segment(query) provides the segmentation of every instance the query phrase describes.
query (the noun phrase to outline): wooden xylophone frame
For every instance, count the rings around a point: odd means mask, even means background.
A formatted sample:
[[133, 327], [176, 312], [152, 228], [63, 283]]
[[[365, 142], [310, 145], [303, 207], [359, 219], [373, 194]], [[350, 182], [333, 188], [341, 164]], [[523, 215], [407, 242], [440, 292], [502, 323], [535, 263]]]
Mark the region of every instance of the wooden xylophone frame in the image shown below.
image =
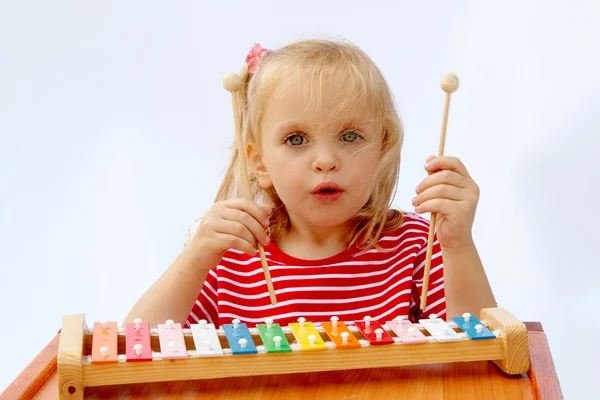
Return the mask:
[[[466, 338], [460, 341], [446, 342], [431, 341], [420, 344], [406, 344], [397, 342], [393, 344], [377, 346], [365, 344], [358, 348], [337, 349], [333, 347], [316, 351], [304, 351], [297, 349], [287, 353], [267, 353], [262, 349], [256, 354], [233, 355], [229, 353], [213, 356], [191, 356], [179, 359], [156, 359], [146, 362], [119, 362], [111, 364], [91, 364], [85, 360], [91, 354], [92, 332], [86, 327], [85, 314], [67, 315], [63, 317], [57, 360], [60, 399], [83, 399], [85, 387], [126, 384], [265, 375], [371, 368], [394, 367], [429, 364], [480, 361], [492, 361], [509, 376], [527, 373], [530, 368], [528, 334], [526, 326], [505, 309], [499, 308], [482, 309], [479, 320], [499, 337], [493, 339], [477, 340]], [[191, 331], [183, 330], [187, 349], [194, 350], [195, 346]], [[125, 331], [118, 333], [119, 354], [125, 354]], [[158, 334], [151, 333], [151, 346], [154, 352], [158, 352], [160, 348]], [[229, 348], [227, 340], [222, 330], [217, 331], [223, 349]], [[324, 330], [316, 323], [317, 330], [325, 342], [331, 342]], [[251, 329], [252, 337], [257, 345], [262, 342], [255, 329]], [[290, 344], [295, 340], [291, 332], [284, 331]], [[416, 325], [425, 335], [430, 336], [422, 327]], [[384, 329], [391, 333], [387, 326], [383, 325]], [[353, 332], [361, 339], [359, 332]]]

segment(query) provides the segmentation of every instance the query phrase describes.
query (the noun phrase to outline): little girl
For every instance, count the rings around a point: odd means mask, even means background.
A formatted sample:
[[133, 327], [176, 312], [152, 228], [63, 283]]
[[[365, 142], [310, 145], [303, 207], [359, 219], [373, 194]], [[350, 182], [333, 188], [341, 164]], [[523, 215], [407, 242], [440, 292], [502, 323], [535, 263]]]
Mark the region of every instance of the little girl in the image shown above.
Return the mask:
[[[246, 154], [234, 154], [214, 205], [191, 228], [183, 251], [153, 286], [136, 303], [124, 322], [138, 317], [154, 326], [169, 319], [189, 325], [204, 319], [218, 327], [236, 318], [252, 327], [268, 318], [283, 325], [303, 317], [312, 322], [329, 321], [333, 315], [348, 323], [368, 317], [383, 321], [403, 316], [413, 320], [433, 314], [446, 319], [467, 312], [478, 316], [480, 308], [497, 307], [472, 237], [472, 226], [479, 196], [478, 187], [458, 158], [429, 156], [424, 167], [428, 175], [416, 189], [415, 213], [389, 209], [398, 179], [403, 132], [390, 89], [376, 65], [360, 49], [351, 44], [307, 39], [270, 52], [256, 44], [246, 58], [247, 70], [239, 96]], [[433, 252], [428, 293], [421, 292], [429, 225], [420, 213], [439, 213]], [[259, 242], [263, 245], [278, 303], [272, 305], [257, 248]], [[249, 180], [254, 199], [243, 198], [242, 179]], [[427, 307], [423, 314], [418, 306], [422, 295], [427, 295]], [[246, 162], [250, 176], [242, 176], [239, 163]]]

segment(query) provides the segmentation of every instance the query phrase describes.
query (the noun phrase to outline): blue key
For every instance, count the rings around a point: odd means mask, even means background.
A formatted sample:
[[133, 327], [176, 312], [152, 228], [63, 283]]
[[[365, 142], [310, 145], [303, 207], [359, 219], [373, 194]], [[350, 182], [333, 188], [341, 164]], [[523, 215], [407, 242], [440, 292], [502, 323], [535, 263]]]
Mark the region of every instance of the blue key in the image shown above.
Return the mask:
[[[465, 312], [462, 317], [454, 317], [453, 320], [472, 340], [485, 339], [493, 339], [497, 337], [475, 317]], [[478, 325], [481, 330], [478, 334], [477, 330]]]
[[226, 337], [233, 354], [254, 354], [258, 352], [251, 335], [246, 324], [242, 324], [238, 319], [233, 320], [233, 324], [224, 324], [223, 327]]

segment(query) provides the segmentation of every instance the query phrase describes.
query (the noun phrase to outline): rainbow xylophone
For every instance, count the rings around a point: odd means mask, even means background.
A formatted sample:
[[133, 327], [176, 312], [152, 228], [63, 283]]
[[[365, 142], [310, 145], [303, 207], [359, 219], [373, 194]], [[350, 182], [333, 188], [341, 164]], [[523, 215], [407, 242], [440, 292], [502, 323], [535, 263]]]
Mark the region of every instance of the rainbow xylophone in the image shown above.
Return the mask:
[[481, 310], [480, 319], [466, 313], [447, 322], [433, 314], [415, 324], [400, 318], [380, 322], [367, 317], [352, 324], [346, 324], [334, 316], [330, 322], [313, 323], [303, 318], [284, 327], [269, 319], [252, 329], [237, 320], [218, 329], [204, 320], [184, 330], [181, 324], [169, 320], [153, 329], [138, 319], [118, 329], [116, 322], [99, 321], [87, 328], [84, 314], [67, 315], [63, 318], [58, 354], [59, 398], [64, 399], [82, 399], [85, 387], [120, 384], [292, 373], [474, 361], [492, 361], [505, 373], [511, 375], [526, 373], [530, 368], [527, 327], [505, 309], [491, 308]]

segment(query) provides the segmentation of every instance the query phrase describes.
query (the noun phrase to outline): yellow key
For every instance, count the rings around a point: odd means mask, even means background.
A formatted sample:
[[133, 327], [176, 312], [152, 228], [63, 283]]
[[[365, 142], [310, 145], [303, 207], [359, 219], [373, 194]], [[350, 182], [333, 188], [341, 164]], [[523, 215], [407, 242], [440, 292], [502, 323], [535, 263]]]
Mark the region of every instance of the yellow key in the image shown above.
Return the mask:
[[288, 325], [291, 329], [293, 334], [303, 351], [320, 350], [326, 349], [327, 347], [325, 343], [311, 321], [307, 323], [305, 317], [299, 317], [297, 323], [289, 323]]

